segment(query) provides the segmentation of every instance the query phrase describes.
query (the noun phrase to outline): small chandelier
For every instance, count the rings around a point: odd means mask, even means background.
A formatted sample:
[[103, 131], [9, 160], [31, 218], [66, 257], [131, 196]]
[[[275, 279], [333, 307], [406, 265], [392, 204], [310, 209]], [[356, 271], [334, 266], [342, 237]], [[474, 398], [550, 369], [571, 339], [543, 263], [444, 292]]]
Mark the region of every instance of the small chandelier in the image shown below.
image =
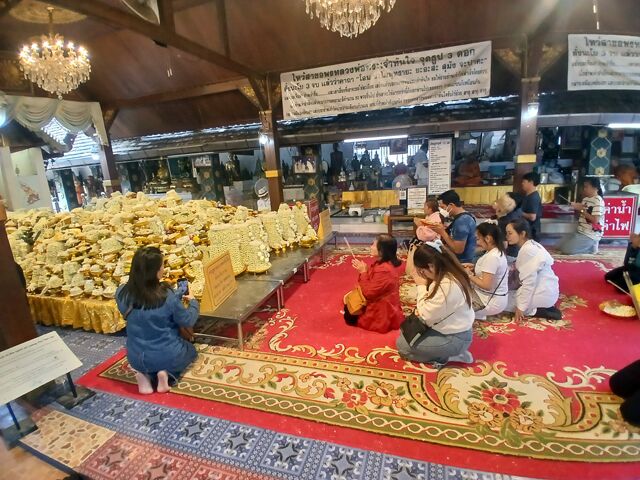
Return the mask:
[[305, 0], [306, 6], [306, 12], [313, 19], [315, 15], [319, 20], [322, 26], [328, 30], [339, 33], [340, 36], [355, 37], [373, 26], [378, 20], [383, 10], [389, 12], [395, 4], [396, 0]]
[[48, 6], [49, 24], [49, 34], [41, 36], [39, 44], [35, 42], [30, 45], [24, 45], [19, 54], [20, 67], [27, 79], [36, 84], [45, 91], [55, 94], [62, 100], [62, 95], [75, 89], [89, 78], [91, 67], [87, 50], [81, 46], [76, 48], [70, 40], [65, 47], [64, 36], [53, 33], [53, 8]]

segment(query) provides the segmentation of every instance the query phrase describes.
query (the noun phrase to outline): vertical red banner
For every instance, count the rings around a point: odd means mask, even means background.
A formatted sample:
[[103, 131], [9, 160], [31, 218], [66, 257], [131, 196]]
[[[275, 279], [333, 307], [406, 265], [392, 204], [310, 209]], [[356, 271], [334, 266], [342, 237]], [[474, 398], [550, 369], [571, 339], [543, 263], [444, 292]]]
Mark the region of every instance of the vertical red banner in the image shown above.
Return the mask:
[[310, 219], [312, 227], [317, 231], [319, 227], [320, 221], [320, 217], [319, 204], [317, 198], [315, 198], [304, 202], [307, 206]]

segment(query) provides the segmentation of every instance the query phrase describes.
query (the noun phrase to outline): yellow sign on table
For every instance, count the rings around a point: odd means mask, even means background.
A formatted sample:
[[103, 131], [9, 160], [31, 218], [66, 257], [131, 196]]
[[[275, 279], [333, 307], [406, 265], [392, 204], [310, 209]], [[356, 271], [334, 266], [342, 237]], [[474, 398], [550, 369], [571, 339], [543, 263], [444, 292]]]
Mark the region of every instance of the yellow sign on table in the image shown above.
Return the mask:
[[333, 232], [332, 221], [331, 223], [330, 213], [329, 209], [326, 209], [320, 213], [320, 223], [318, 231], [318, 239], [322, 240]]
[[207, 263], [204, 268], [205, 282], [201, 305], [201, 311], [208, 312], [215, 310], [230, 296], [235, 292], [237, 286], [229, 252], [226, 252]]

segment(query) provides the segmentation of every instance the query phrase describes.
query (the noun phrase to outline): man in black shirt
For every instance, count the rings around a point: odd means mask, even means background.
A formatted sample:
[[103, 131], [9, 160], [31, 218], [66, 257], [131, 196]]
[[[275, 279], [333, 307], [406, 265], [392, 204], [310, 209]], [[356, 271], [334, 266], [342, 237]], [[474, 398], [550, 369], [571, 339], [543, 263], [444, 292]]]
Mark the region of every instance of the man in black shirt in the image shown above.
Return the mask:
[[525, 195], [521, 207], [523, 213], [523, 217], [528, 221], [531, 229], [532, 238], [538, 242], [541, 231], [542, 201], [536, 187], [539, 185], [539, 175], [533, 172], [529, 172], [522, 177], [522, 189]]

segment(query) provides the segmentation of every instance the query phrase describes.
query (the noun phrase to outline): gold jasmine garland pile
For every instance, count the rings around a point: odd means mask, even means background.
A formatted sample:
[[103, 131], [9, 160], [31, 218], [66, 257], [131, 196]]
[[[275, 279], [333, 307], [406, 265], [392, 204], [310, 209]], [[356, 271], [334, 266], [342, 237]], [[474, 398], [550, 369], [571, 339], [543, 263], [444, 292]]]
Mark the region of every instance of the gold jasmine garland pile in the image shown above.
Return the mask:
[[117, 192], [109, 198], [96, 200], [86, 209], [75, 209], [71, 212], [55, 214], [48, 210], [35, 210], [11, 213], [6, 224], [13, 255], [24, 270], [29, 293], [113, 299], [118, 285], [126, 283], [133, 255], [138, 248], [145, 245], [157, 246], [163, 253], [165, 260], [165, 281], [172, 283], [183, 276], [191, 280], [190, 291], [197, 297], [201, 296], [204, 286], [203, 265], [208, 259], [229, 251], [236, 276], [245, 271], [256, 273], [266, 272], [270, 267], [270, 250], [280, 250], [297, 245], [309, 247], [317, 241], [316, 232], [310, 224], [306, 206], [300, 202], [292, 208], [285, 204], [281, 205], [278, 211], [259, 215], [246, 207], [233, 207], [206, 200], [183, 201], [175, 191], [170, 191], [162, 200], [152, 200], [143, 193], [122, 195]]

